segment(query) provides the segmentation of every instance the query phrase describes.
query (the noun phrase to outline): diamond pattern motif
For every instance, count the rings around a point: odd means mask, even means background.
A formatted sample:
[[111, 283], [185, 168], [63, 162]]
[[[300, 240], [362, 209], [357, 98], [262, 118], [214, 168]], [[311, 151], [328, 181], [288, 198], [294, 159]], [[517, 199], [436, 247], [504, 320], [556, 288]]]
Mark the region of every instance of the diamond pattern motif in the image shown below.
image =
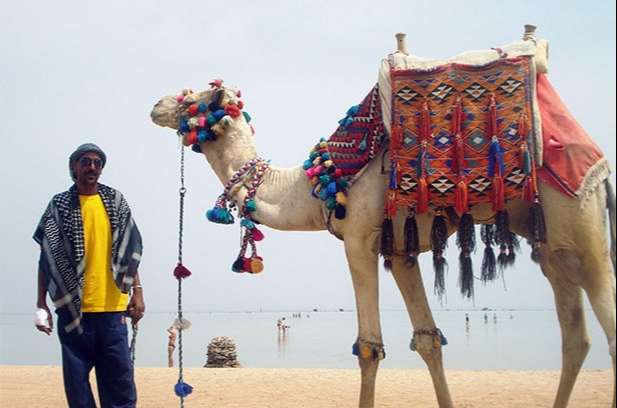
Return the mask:
[[525, 175], [521, 169], [517, 167], [515, 167], [506, 177], [505, 179], [507, 183], [518, 186], [519, 185], [523, 182], [526, 176]]
[[448, 98], [454, 91], [453, 87], [447, 84], [443, 83], [439, 85], [431, 92], [430, 96], [431, 94], [432, 99], [440, 103], [444, 103]]
[[396, 97], [400, 99], [403, 104], [408, 105], [409, 105], [421, 95], [410, 88], [406, 86], [402, 88], [396, 93]]
[[488, 179], [482, 176], [478, 176], [470, 183], [469, 184], [469, 188], [480, 194], [483, 194], [491, 185], [491, 181]]
[[478, 128], [476, 128], [469, 134], [468, 139], [469, 146], [478, 152], [483, 150], [482, 149], [490, 142], [484, 131]]
[[488, 90], [478, 83], [476, 82], [475, 82], [462, 91], [468, 97], [474, 101], [478, 101], [482, 99], [488, 91]]
[[447, 150], [452, 144], [451, 140], [450, 135], [449, 133], [443, 130], [441, 130], [434, 139], [434, 145], [438, 148], [442, 150]]
[[507, 78], [498, 88], [501, 95], [504, 95], [508, 97], [512, 97], [521, 87], [524, 84], [520, 81], [511, 77]]
[[455, 187], [455, 183], [451, 182], [449, 178], [445, 176], [441, 176], [432, 182], [430, 186], [432, 191], [440, 194], [444, 195]]
[[418, 137], [410, 131], [407, 129], [405, 129], [402, 142], [403, 142], [403, 146], [405, 149], [409, 149], [414, 147], [419, 144], [418, 143]]
[[411, 192], [415, 191], [417, 186], [417, 183], [415, 179], [412, 175], [405, 173], [401, 176], [401, 180], [399, 184], [399, 188], [401, 189], [403, 193], [408, 194]]

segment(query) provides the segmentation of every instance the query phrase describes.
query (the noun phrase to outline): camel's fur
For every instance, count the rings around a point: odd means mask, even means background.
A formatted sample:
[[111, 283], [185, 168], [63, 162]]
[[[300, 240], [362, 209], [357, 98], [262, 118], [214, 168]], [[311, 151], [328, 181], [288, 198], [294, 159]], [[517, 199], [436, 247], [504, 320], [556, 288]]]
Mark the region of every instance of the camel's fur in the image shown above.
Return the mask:
[[[583, 311], [582, 292], [586, 293], [608, 340], [610, 354], [615, 369], [615, 277], [610, 259], [606, 233], [607, 189], [602, 183], [584, 203], [564, 196], [543, 183], [539, 187], [543, 202], [548, 232], [548, 243], [542, 246], [542, 270], [552, 285], [562, 333], [563, 361], [561, 379], [554, 407], [566, 407], [574, 384], [589, 347]], [[382, 344], [378, 300], [378, 245], [382, 220], [386, 179], [381, 171], [382, 161], [374, 159], [349, 191], [346, 219], [333, 221], [332, 228], [343, 240], [355, 292], [360, 344]], [[310, 198], [310, 186], [302, 168], [284, 169], [271, 167], [257, 193], [257, 211], [253, 217], [261, 223], [278, 230], [322, 230], [326, 228], [325, 214], [321, 201]], [[217, 141], [201, 143], [202, 150], [221, 182], [225, 183], [239, 167], [257, 155], [252, 131], [242, 116], [236, 119], [225, 117], [216, 127]], [[436, 328], [428, 302], [418, 266], [408, 267], [402, 254], [403, 215], [395, 219], [395, 229], [398, 233], [392, 272], [403, 297], [415, 330]], [[416, 337], [416, 349], [427, 364], [432, 378], [440, 407], [453, 407], [442, 363], [441, 344], [429, 335]], [[378, 360], [359, 357], [361, 380], [360, 407], [373, 407]], [[153, 108], [152, 120], [159, 125], [177, 129], [178, 104], [173, 97], [165, 97]], [[512, 231], [524, 237], [527, 233], [526, 223], [528, 207], [521, 200], [508, 203]], [[430, 250], [428, 239], [432, 219], [430, 215], [417, 216], [422, 251]], [[476, 220], [492, 220], [490, 206], [478, 206], [472, 211]], [[246, 192], [244, 188], [234, 191], [235, 200], [240, 201]], [[614, 195], [611, 188], [608, 197], [614, 221]], [[225, 89], [226, 101], [233, 100], [235, 93]]]

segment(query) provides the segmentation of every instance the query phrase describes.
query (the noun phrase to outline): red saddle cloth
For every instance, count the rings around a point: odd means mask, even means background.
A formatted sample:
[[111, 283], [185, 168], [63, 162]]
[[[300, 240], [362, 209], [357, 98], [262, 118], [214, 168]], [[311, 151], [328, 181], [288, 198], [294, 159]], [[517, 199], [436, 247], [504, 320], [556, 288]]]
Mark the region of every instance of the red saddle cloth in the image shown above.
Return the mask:
[[601, 151], [571, 114], [551, 84], [546, 75], [540, 74], [537, 79], [537, 93], [538, 103], [541, 115], [543, 140], [543, 165], [538, 171], [539, 178], [564, 194], [574, 197], [579, 196], [608, 176], [609, 168]]

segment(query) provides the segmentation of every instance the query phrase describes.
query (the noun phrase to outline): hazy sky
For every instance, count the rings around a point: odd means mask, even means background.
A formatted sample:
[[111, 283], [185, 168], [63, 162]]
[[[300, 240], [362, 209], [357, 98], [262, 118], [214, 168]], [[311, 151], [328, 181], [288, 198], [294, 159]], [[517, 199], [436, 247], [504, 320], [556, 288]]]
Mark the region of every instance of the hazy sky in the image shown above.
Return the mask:
[[[108, 153], [108, 163], [100, 181], [120, 189], [129, 201], [144, 238], [145, 251], [141, 271], [149, 311], [173, 310], [176, 305], [176, 281], [171, 277], [177, 254], [178, 172], [179, 149], [173, 132], [153, 125], [148, 117], [153, 104], [161, 97], [187, 87], [202, 91], [217, 76], [242, 90], [247, 111], [252, 115], [260, 154], [278, 166], [299, 166], [319, 137], [329, 137], [348, 107], [360, 102], [376, 81], [380, 60], [395, 48], [394, 33], [407, 32], [409, 48], [415, 54], [427, 57], [448, 57], [466, 50], [498, 46], [520, 38], [525, 23], [537, 24], [539, 37], [549, 39], [551, 80], [573, 113], [615, 164], [615, 1], [531, 1], [509, 2], [481, 1], [406, 1], [383, 1], [262, 1], [208, 2], [204, 1], [4, 2], [0, 8], [0, 92], [1, 131], [0, 270], [5, 279], [0, 306], [2, 312], [29, 312], [34, 310], [38, 248], [30, 237], [50, 196], [70, 186], [67, 164], [68, 154], [81, 142], [94, 141]], [[203, 157], [187, 151], [187, 196], [184, 262], [195, 274], [184, 283], [186, 310], [268, 310], [354, 308], [353, 290], [341, 243], [327, 233], [282, 233], [265, 228], [266, 239], [258, 245], [267, 269], [259, 276], [233, 274], [229, 268], [238, 253], [239, 227], [208, 223], [203, 215], [223, 189]], [[529, 262], [527, 249], [519, 258], [516, 269], [507, 271], [506, 284], [477, 285], [475, 303], [461, 299], [457, 285], [456, 254], [449, 253], [448, 308], [493, 307], [552, 308], [552, 292], [538, 267]], [[391, 275], [381, 271], [381, 306], [387, 309], [404, 307]], [[433, 273], [428, 253], [421, 260], [432, 306], [440, 306], [432, 292]], [[480, 262], [481, 250], [477, 251], [476, 268]]]

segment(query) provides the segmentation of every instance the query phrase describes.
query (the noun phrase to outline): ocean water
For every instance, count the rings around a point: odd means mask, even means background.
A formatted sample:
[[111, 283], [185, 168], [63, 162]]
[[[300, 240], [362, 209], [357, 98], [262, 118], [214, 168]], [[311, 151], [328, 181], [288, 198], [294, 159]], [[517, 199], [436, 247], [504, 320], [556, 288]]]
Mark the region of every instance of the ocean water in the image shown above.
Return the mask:
[[[212, 337], [229, 336], [235, 340], [239, 362], [245, 367], [342, 368], [357, 368], [357, 359], [350, 353], [357, 334], [356, 311], [339, 312], [301, 312], [301, 318], [293, 318], [293, 312], [211, 312], [196, 313], [185, 312], [185, 317], [191, 321], [192, 328], [183, 332], [184, 365], [192, 367], [204, 366], [206, 359], [206, 348]], [[449, 344], [443, 348], [445, 368], [474, 370], [487, 369], [559, 369], [561, 364], [561, 336], [555, 311], [435, 311], [434, 315], [438, 325], [447, 337]], [[60, 350], [56, 333], [48, 336], [38, 332], [32, 325], [32, 316], [23, 314], [0, 314], [0, 364], [33, 365], [59, 365], [61, 361]], [[412, 331], [408, 316], [405, 311], [382, 311], [382, 330], [387, 356], [380, 367], [395, 368], [421, 368], [425, 366], [419, 355], [408, 350]], [[140, 366], [167, 366], [167, 328], [175, 318], [174, 313], [149, 313], [141, 322], [137, 339], [136, 364]], [[592, 347], [583, 368], [604, 369], [611, 367], [605, 336], [591, 311], [587, 311], [588, 330], [592, 341]], [[285, 335], [277, 331], [276, 320], [284, 316], [290, 327]], [[470, 316], [469, 326], [465, 321], [465, 312]]]

